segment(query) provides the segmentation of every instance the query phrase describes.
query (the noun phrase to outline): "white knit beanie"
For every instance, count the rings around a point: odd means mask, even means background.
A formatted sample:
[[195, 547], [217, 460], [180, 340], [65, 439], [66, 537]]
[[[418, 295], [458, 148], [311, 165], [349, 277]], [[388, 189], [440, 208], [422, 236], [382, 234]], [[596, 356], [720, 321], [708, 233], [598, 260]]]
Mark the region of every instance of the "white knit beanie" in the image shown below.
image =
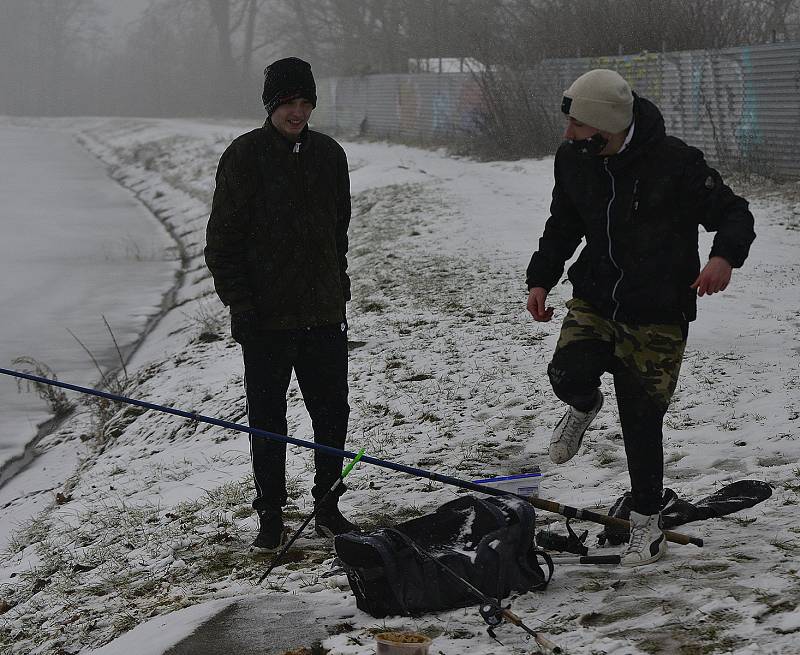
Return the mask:
[[620, 133], [630, 126], [633, 120], [633, 97], [629, 83], [615, 71], [606, 69], [594, 69], [578, 77], [563, 94], [566, 99], [562, 107], [563, 111], [575, 120], [602, 131], [613, 133]]

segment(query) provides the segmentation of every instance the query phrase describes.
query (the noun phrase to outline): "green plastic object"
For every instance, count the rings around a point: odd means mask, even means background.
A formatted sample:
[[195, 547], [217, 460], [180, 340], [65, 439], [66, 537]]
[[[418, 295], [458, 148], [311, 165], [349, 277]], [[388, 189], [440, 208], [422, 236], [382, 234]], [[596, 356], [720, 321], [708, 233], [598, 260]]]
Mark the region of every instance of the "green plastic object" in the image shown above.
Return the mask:
[[357, 454], [355, 458], [350, 462], [342, 472], [341, 477], [342, 479], [345, 478], [359, 461], [365, 453], [365, 449], [363, 447]]

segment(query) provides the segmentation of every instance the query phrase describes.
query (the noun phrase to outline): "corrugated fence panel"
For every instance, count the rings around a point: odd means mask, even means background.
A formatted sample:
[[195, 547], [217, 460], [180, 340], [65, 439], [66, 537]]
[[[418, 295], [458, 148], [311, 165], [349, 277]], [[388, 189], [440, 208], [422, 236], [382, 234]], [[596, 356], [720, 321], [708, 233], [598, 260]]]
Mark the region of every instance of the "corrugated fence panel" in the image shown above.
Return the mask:
[[378, 75], [355, 78], [326, 78], [318, 83], [318, 104], [313, 117], [315, 125], [338, 133], [415, 141], [445, 141], [474, 133], [480, 110], [482, 97], [478, 82], [469, 74], [456, 73], [452, 74]]
[[[704, 150], [710, 160], [725, 167], [781, 176], [800, 177], [800, 43], [793, 42], [710, 51], [696, 51], [545, 61], [530, 77], [537, 80], [529, 91], [546, 107], [552, 107], [556, 126], [561, 122], [558, 112], [562, 92], [581, 72], [600, 67], [615, 69], [627, 79], [637, 93], [654, 101], [664, 113], [667, 131]], [[481, 114], [482, 96], [479, 83], [468, 73], [449, 74], [378, 75], [355, 78], [332, 78], [320, 81], [318, 108], [314, 116], [315, 125], [339, 133], [420, 142], [442, 142], [474, 134]]]
[[[549, 61], [543, 65], [553, 72], [563, 90], [580, 74], [593, 68], [604, 67], [616, 70], [628, 80], [637, 93], [654, 101], [664, 114], [667, 131], [704, 150], [709, 159], [730, 168], [741, 168], [766, 174], [796, 177], [800, 174], [800, 43], [782, 43], [711, 51], [695, 51], [671, 53], [646, 53], [641, 55]], [[559, 94], [557, 90], [553, 98], [556, 103]]]

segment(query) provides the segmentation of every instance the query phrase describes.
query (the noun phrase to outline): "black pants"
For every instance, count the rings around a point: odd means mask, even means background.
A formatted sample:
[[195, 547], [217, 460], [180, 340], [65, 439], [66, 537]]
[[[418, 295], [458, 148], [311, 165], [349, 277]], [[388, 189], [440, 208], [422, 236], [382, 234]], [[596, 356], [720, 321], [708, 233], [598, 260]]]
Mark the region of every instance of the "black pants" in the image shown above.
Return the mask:
[[611, 372], [613, 376], [631, 484], [632, 506], [635, 511], [648, 515], [660, 512], [661, 504], [664, 466], [663, 461], [663, 420], [667, 407], [645, 391], [643, 384], [636, 374], [613, 354], [613, 344], [599, 340], [584, 340], [575, 342], [557, 350], [548, 369], [549, 377], [555, 393], [562, 401], [584, 411], [589, 409], [596, 390], [600, 385], [600, 377], [605, 372]]
[[[283, 435], [287, 435], [287, 392], [293, 368], [297, 378], [307, 411], [311, 417], [315, 442], [340, 449], [344, 447], [349, 414], [347, 372], [347, 337], [346, 324], [338, 324], [292, 330], [270, 330], [261, 337], [247, 340], [242, 345], [244, 361], [249, 426]], [[286, 504], [286, 444], [251, 435], [250, 444], [256, 495], [252, 506], [258, 510], [278, 509]], [[342, 458], [314, 450], [315, 474], [312, 495], [318, 500], [333, 484], [341, 474]]]

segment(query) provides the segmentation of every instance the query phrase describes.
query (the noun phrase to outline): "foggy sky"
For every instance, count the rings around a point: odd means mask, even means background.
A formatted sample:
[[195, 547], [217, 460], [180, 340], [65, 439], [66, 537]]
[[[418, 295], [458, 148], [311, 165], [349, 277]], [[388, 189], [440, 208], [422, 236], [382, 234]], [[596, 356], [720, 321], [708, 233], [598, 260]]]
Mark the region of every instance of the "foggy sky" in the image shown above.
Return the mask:
[[336, 0], [125, 0], [0, 0], [0, 115], [251, 116], [260, 112], [260, 87], [264, 65], [282, 56], [298, 56], [310, 61], [317, 78], [411, 73], [410, 62], [469, 59], [482, 63], [481, 68], [517, 73], [534, 70], [543, 59], [589, 57], [651, 52], [711, 49], [800, 38], [800, 0], [726, 0], [722, 4], [699, 0], [662, 0], [649, 12], [641, 12], [641, 0], [547, 0], [359, 0], [353, 3]]

